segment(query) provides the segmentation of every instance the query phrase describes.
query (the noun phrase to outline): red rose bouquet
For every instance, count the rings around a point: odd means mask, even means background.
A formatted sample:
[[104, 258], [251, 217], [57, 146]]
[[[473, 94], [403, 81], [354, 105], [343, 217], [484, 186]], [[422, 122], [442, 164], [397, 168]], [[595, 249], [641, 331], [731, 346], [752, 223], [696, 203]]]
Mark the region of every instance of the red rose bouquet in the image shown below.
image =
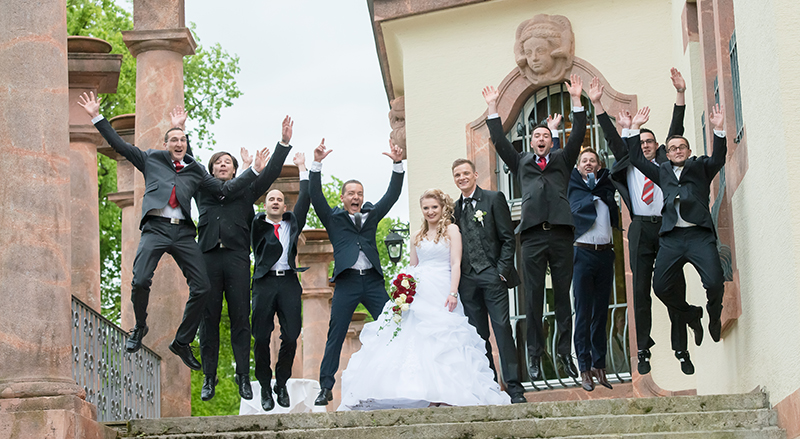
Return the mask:
[[401, 329], [402, 313], [409, 309], [416, 293], [416, 280], [409, 274], [401, 273], [392, 281], [390, 292], [391, 299], [394, 303], [393, 307], [385, 312], [386, 318], [379, 331], [391, 322], [396, 324], [392, 339], [393, 340], [397, 335]]

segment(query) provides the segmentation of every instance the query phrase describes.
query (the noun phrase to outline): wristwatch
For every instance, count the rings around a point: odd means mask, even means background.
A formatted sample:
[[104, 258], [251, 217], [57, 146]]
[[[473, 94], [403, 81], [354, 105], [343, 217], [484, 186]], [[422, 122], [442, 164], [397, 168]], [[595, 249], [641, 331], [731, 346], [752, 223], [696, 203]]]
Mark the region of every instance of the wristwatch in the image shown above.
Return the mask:
[[449, 295], [455, 297], [453, 298], [458, 298], [458, 293], [456, 292], [450, 292]]

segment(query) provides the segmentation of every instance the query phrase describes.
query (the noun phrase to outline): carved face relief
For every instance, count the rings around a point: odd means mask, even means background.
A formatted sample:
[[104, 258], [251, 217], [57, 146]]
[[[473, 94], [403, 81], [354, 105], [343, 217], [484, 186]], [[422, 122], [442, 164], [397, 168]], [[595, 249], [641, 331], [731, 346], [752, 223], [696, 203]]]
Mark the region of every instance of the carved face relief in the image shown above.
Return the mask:
[[406, 159], [406, 140], [405, 119], [404, 96], [400, 96], [390, 102], [391, 109], [388, 115], [392, 131], [390, 134], [390, 138], [392, 143], [400, 147], [403, 151], [403, 158]]
[[564, 16], [541, 14], [521, 23], [517, 29], [514, 49], [516, 62], [521, 73], [534, 85], [546, 85], [559, 82], [567, 78], [572, 68], [574, 53], [574, 37], [569, 20]]

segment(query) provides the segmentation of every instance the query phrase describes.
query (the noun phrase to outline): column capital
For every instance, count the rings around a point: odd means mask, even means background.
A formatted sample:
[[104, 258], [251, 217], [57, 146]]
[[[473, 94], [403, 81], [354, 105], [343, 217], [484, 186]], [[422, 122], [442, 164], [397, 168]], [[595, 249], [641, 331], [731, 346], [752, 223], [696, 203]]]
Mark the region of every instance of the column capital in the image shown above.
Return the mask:
[[79, 124], [70, 124], [70, 143], [77, 142], [93, 144], [98, 146], [103, 143], [103, 139], [97, 130], [93, 125]]
[[185, 27], [174, 29], [144, 30], [122, 31], [123, 39], [131, 54], [136, 57], [141, 53], [154, 50], [163, 50], [176, 52], [186, 56], [195, 54], [196, 44], [190, 30]]
[[131, 191], [124, 191], [112, 193], [108, 193], [107, 196], [108, 200], [115, 203], [120, 209], [134, 205], [134, 193], [131, 189]]

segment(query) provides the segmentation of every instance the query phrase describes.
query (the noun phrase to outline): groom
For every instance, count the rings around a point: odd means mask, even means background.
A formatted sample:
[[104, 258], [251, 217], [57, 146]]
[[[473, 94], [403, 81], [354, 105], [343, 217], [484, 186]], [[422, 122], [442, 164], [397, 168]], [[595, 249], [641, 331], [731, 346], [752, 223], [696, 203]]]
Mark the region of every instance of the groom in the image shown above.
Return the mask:
[[486, 341], [486, 354], [497, 381], [496, 367], [493, 362], [492, 349], [489, 339], [489, 318], [495, 335], [501, 361], [502, 378], [513, 403], [525, 403], [524, 390], [518, 376], [518, 361], [509, 318], [509, 308], [508, 289], [517, 286], [520, 282], [514, 263], [515, 248], [516, 244], [510, 212], [504, 195], [500, 192], [484, 190], [477, 186], [477, 175], [474, 164], [466, 159], [457, 159], [452, 166], [454, 182], [462, 194], [454, 208], [455, 224], [459, 226], [462, 236], [461, 278], [459, 284], [459, 291], [469, 323], [475, 327], [478, 333]]

